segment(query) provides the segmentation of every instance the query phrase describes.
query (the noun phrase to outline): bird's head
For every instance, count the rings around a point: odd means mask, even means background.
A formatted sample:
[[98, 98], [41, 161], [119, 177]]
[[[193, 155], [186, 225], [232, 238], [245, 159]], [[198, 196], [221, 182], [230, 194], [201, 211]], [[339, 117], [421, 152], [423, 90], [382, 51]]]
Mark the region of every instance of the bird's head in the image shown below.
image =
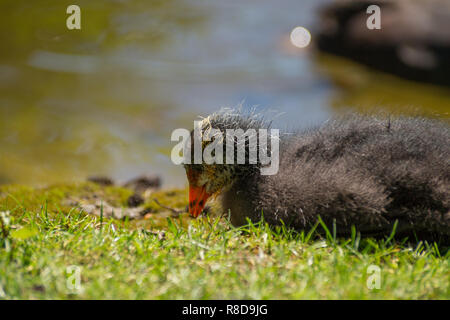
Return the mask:
[[[248, 143], [253, 139], [258, 142], [258, 129], [265, 128], [269, 126], [261, 117], [254, 114], [243, 115], [242, 113], [231, 110], [223, 110], [209, 116], [201, 121], [198, 130], [201, 138], [195, 142], [195, 128], [191, 133], [191, 138], [189, 142], [190, 154], [191, 161], [184, 164], [189, 185], [189, 212], [194, 217], [199, 216], [203, 210], [208, 199], [216, 196], [230, 188], [236, 181], [259, 169], [260, 165], [258, 160], [254, 161], [249, 161], [249, 153], [252, 148], [258, 148], [257, 144]], [[198, 150], [201, 150], [201, 162], [195, 160], [195, 143], [198, 143]], [[239, 151], [244, 150], [245, 158], [244, 163], [238, 163]], [[248, 135], [231, 135], [229, 129], [234, 130], [241, 130]], [[233, 161], [227, 161], [227, 157], [230, 153], [229, 148], [231, 144], [233, 147]]]

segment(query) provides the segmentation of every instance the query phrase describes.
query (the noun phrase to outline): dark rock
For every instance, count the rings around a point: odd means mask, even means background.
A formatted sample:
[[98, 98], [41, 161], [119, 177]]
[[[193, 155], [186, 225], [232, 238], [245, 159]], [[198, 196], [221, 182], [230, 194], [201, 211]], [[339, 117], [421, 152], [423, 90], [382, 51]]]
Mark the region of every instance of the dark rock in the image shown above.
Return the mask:
[[102, 186], [109, 186], [114, 185], [114, 181], [110, 178], [105, 176], [91, 176], [86, 179], [89, 181], [95, 183]]
[[34, 291], [43, 292], [45, 292], [45, 287], [42, 285], [34, 285], [33, 288]]
[[[317, 43], [319, 50], [350, 58], [374, 68], [412, 80], [450, 86], [450, 58], [450, 6], [450, 2], [446, 0], [421, 1], [393, 0], [374, 1], [370, 0], [349, 0], [333, 2], [321, 9], [319, 30], [317, 37]], [[371, 14], [367, 14], [366, 11], [369, 5], [378, 5], [381, 10], [381, 29], [368, 29], [366, 23]]]
[[133, 189], [135, 192], [139, 193], [143, 193], [148, 189], [158, 189], [161, 185], [161, 180], [159, 176], [153, 175], [149, 175], [151, 176], [140, 176], [131, 180], [124, 184], [124, 187]]
[[145, 215], [150, 213], [154, 213], [156, 211], [152, 208], [143, 208], [145, 209], [141, 210], [139, 214], [142, 216], [146, 216]]
[[128, 206], [133, 208], [136, 207], [137, 207], [144, 203], [144, 200], [142, 196], [136, 193], [135, 193], [128, 198], [127, 202]]

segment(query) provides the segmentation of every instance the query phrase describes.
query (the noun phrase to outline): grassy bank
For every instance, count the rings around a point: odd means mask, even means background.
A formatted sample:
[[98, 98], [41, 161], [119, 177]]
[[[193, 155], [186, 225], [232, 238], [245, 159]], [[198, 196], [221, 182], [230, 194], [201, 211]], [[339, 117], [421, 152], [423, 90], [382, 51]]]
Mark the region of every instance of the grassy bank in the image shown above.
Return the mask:
[[[185, 190], [162, 191], [146, 194], [144, 203], [134, 209], [134, 218], [128, 218], [130, 190], [117, 187], [101, 187], [88, 182], [83, 184], [37, 189], [19, 186], [5, 186], [0, 188], [0, 299], [221, 299], [225, 298], [274, 299], [366, 299], [423, 298], [450, 299], [449, 252], [433, 244], [423, 243], [408, 245], [397, 239], [376, 240], [359, 238], [357, 234], [348, 239], [334, 239], [332, 232], [321, 238], [313, 231], [297, 233], [282, 228], [270, 229], [264, 223], [238, 228], [232, 227], [225, 218], [206, 217], [198, 220], [190, 219], [184, 211], [187, 202]], [[368, 289], [368, 284], [376, 287], [377, 269], [380, 273], [379, 288]], [[106, 211], [112, 209], [121, 211], [121, 219]], [[100, 202], [100, 210], [92, 209]], [[89, 203], [92, 213], [86, 213]], [[325, 228], [319, 224], [316, 229]]]

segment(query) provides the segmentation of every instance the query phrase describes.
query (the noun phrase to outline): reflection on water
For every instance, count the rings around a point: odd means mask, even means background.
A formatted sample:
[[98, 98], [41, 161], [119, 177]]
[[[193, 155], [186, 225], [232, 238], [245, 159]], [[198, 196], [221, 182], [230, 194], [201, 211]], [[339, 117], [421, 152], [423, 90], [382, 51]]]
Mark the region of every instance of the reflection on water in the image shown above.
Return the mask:
[[[171, 147], [170, 132], [177, 127], [190, 128], [196, 115], [204, 115], [223, 106], [233, 106], [243, 101], [246, 106], [258, 105], [263, 109], [269, 108], [282, 113], [274, 124], [281, 127], [303, 127], [323, 121], [346, 104], [355, 106], [390, 105], [399, 110], [408, 105], [418, 106], [426, 114], [449, 114], [449, 93], [441, 90], [403, 84], [395, 80], [375, 80], [343, 62], [314, 58], [310, 48], [298, 49], [289, 44], [289, 34], [294, 27], [300, 25], [313, 31], [316, 7], [327, 1], [261, 0], [257, 5], [251, 0], [208, 1], [204, 0], [154, 0], [78, 1], [82, 14], [82, 31], [68, 31], [65, 26], [67, 4], [57, 0], [3, 0], [1, 5], [0, 36], [4, 50], [0, 51], [0, 182], [44, 184], [60, 181], [80, 180], [91, 174], [106, 174], [118, 179], [125, 179], [144, 172], [161, 173], [167, 185], [184, 184], [183, 169], [171, 164], [169, 157]], [[362, 83], [357, 77], [366, 77]]]
[[314, 59], [319, 71], [331, 79], [336, 86], [336, 92], [332, 96], [330, 104], [336, 112], [351, 110], [362, 112], [381, 112], [391, 114], [401, 114], [448, 119], [450, 118], [450, 89], [413, 82], [379, 72], [371, 70], [364, 66], [345, 59], [325, 54], [320, 54]]

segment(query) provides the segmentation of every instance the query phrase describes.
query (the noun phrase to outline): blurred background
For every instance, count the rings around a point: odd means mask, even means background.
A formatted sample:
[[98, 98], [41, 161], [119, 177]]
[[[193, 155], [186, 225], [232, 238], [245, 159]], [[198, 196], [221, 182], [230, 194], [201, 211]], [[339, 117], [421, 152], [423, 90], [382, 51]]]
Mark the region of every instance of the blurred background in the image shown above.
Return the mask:
[[[20, 183], [37, 185], [84, 180], [91, 175], [106, 175], [120, 181], [145, 173], [161, 175], [165, 186], [181, 186], [185, 185], [184, 170], [170, 162], [170, 133], [177, 128], [192, 128], [194, 119], [227, 106], [244, 105], [270, 111], [277, 115], [274, 128], [302, 128], [318, 124], [338, 113], [376, 111], [449, 119], [450, 108], [449, 69], [450, 16], [447, 1], [399, 1], [402, 5], [393, 5], [394, 1], [372, 1], [381, 5], [382, 30], [367, 30], [366, 23], [368, 1], [292, 0], [76, 0], [1, 0], [0, 8], [0, 183]], [[304, 49], [296, 47], [289, 36], [296, 26], [302, 26], [311, 31], [312, 43]], [[81, 30], [68, 30], [66, 9], [71, 3], [81, 7]]]

